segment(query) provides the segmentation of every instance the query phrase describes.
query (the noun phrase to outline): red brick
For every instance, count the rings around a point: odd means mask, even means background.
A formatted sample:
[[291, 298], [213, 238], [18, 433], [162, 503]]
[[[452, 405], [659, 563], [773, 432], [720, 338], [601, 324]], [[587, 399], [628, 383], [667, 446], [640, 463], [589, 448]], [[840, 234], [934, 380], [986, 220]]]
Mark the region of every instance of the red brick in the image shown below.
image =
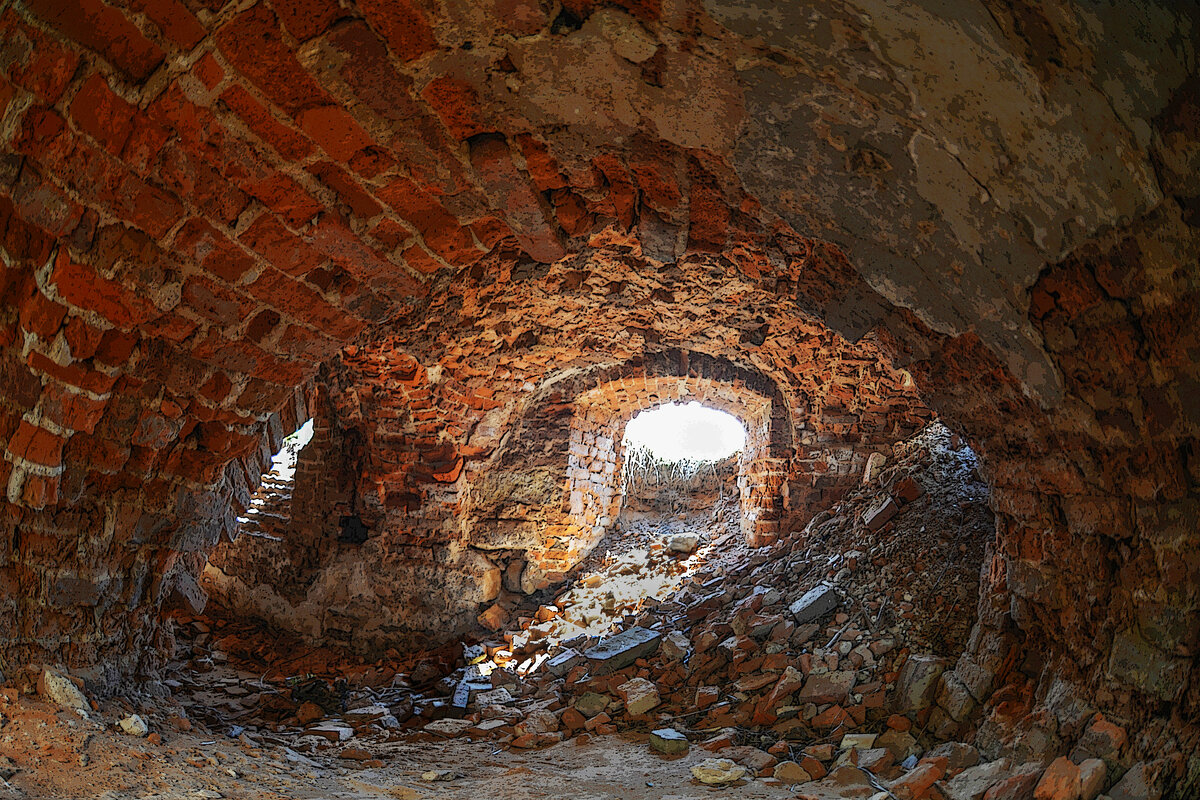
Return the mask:
[[689, 198], [690, 225], [689, 230], [689, 248], [701, 251], [719, 252], [724, 246], [729, 228], [729, 210], [714, 179], [706, 173], [693, 169]]
[[665, 211], [676, 209], [682, 200], [682, 196], [673, 167], [676, 154], [665, 142], [650, 142], [640, 138], [634, 151], [630, 158], [629, 166], [641, 191], [643, 199], [653, 208]]
[[227, 224], [233, 224], [249, 204], [249, 197], [215, 169], [210, 155], [198, 153], [176, 143], [170, 143], [165, 149], [159, 171], [160, 180], [179, 196], [188, 198], [191, 203], [211, 217]]
[[422, 247], [418, 244], [410, 247], [403, 252], [402, 256], [407, 264], [412, 268], [424, 274], [432, 274], [443, 268], [444, 264], [433, 257]]
[[473, 222], [470, 227], [484, 249], [490, 252], [497, 243], [506, 238], [514, 235], [510, 227], [502, 220], [492, 217], [485, 217]]
[[549, 152], [547, 145], [527, 134], [522, 134], [517, 137], [517, 141], [525, 161], [527, 170], [540, 191], [547, 191], [564, 188], [569, 185], [560, 172], [556, 162]]
[[121, 155], [122, 160], [136, 173], [143, 178], [149, 177], [156, 169], [166, 143], [174, 135], [168, 128], [152, 120], [144, 113], [139, 111], [131, 120], [131, 131]]
[[547, 218], [547, 212], [526, 175], [518, 170], [513, 161], [507, 142], [499, 138], [484, 139], [471, 143], [470, 159], [494, 205], [513, 231], [522, 248], [533, 258], [544, 263], [551, 263], [562, 257], [566, 252], [558, 240], [555, 227]]
[[158, 67], [165, 55], [161, 48], [146, 38], [135, 25], [117, 10], [99, 0], [40, 0], [30, 5], [30, 11], [73, 40], [99, 53], [136, 82], [141, 82]]
[[71, 391], [59, 384], [51, 382], [46, 386], [40, 401], [40, 407], [43, 417], [66, 429], [90, 434], [104, 413], [107, 401], [94, 399], [88, 395]]
[[[399, 163], [388, 151], [373, 145], [357, 152], [347, 163], [351, 171], [368, 180], [373, 180], [384, 173], [394, 173]], [[394, 137], [391, 142], [398, 141]]]
[[267, 6], [261, 3], [231, 19], [216, 33], [216, 42], [229, 61], [272, 100], [291, 115], [317, 102], [328, 96], [306, 71], [283, 40], [277, 18]]
[[199, 388], [199, 393], [204, 397], [216, 404], [223, 402], [229, 395], [232, 389], [232, 383], [226, 375], [218, 371], [214, 373], [204, 385]]
[[15, 456], [37, 464], [52, 467], [61, 465], [61, 455], [64, 439], [43, 428], [23, 420], [7, 445], [7, 452]]
[[378, 222], [370, 231], [371, 235], [381, 243], [390, 248], [398, 247], [411, 237], [411, 232], [393, 219], [385, 217]]
[[308, 156], [315, 148], [304, 136], [281, 123], [242, 87], [238, 85], [232, 85], [221, 94], [221, 101], [242, 119], [249, 129], [287, 160], [299, 160]]
[[0, 48], [20, 54], [8, 61], [6, 75], [11, 81], [33, 93], [42, 101], [53, 104], [60, 98], [74, 75], [80, 59], [72, 50], [23, 22], [16, 11], [10, 6], [0, 18]]
[[331, 156], [338, 161], [348, 161], [358, 152], [372, 145], [372, 140], [351, 115], [340, 106], [334, 105], [325, 105], [306, 109], [300, 112], [296, 119], [302, 130]]
[[342, 221], [331, 215], [325, 215], [310, 232], [314, 247], [352, 274], [365, 280], [387, 276], [392, 282], [392, 291], [413, 291], [417, 284], [404, 276], [395, 274], [395, 265], [380, 256], [360, 240]]
[[70, 349], [72, 358], [79, 360], [90, 358], [95, 354], [103, 338], [105, 331], [91, 326], [79, 317], [72, 317], [68, 321], [64, 331], [64, 336]]
[[125, 101], [109, 88], [108, 83], [102, 75], [94, 74], [80, 87], [70, 105], [71, 115], [77, 126], [113, 155], [120, 155], [131, 132], [136, 108]]
[[609, 198], [613, 206], [618, 221], [624, 229], [629, 229], [633, 224], [636, 202], [636, 188], [626, 169], [616, 156], [605, 154], [594, 159], [593, 163], [607, 181], [609, 186]]
[[351, 176], [335, 164], [327, 161], [322, 161], [308, 167], [308, 171], [333, 190], [355, 215], [364, 218], [370, 218], [380, 213], [382, 208], [364, 189], [359, 186]]
[[47, 298], [39, 292], [35, 291], [32, 295], [22, 302], [19, 309], [19, 321], [23, 330], [34, 333], [46, 340], [53, 338], [64, 320], [67, 309], [61, 305]]
[[205, 53], [196, 63], [193, 69], [195, 73], [208, 90], [212, 90], [221, 82], [225, 74], [223, 69], [211, 53]]
[[430, 24], [421, 8], [412, 0], [360, 0], [359, 7], [367, 18], [386, 40], [393, 54], [402, 62], [411, 61], [438, 47]]
[[439, 76], [431, 81], [421, 93], [424, 98], [439, 116], [453, 137], [460, 140], [465, 140], [477, 134], [493, 131], [482, 115], [482, 110], [484, 106], [472, 85], [463, 80], [447, 76]]
[[307, 322], [337, 339], [348, 339], [365, 327], [365, 322], [355, 319], [327, 302], [314, 290], [274, 269], [268, 268], [247, 289], [251, 295], [302, 322]]
[[284, 27], [296, 40], [303, 41], [310, 39], [326, 30], [335, 19], [344, 14], [336, 0], [287, 0], [287, 2], [273, 4]]
[[319, 253], [294, 234], [289, 231], [271, 214], [263, 213], [239, 236], [239, 240], [258, 253], [276, 268], [290, 275], [302, 275], [320, 266], [323, 260]]
[[903, 800], [919, 800], [929, 795], [930, 787], [945, 774], [945, 766], [923, 759], [916, 767], [890, 784], [890, 790]]
[[161, 338], [176, 343], [181, 343], [191, 335], [198, 327], [198, 323], [174, 312], [161, 315], [150, 322], [142, 324], [140, 331], [150, 338]]
[[200, 315], [221, 325], [235, 325], [242, 321], [250, 308], [250, 304], [243, 298], [200, 276], [190, 276], [185, 282], [181, 291], [181, 301], [183, 305]]
[[115, 326], [126, 329], [149, 321], [161, 313], [149, 301], [128, 292], [119, 284], [102, 277], [94, 269], [74, 262], [64, 248], [59, 251], [50, 280], [64, 300], [79, 308], [95, 311]]
[[175, 237], [174, 250], [185, 258], [189, 258], [212, 274], [231, 284], [236, 283], [239, 278], [255, 266], [254, 259], [205, 220], [200, 218], [192, 218], [182, 226]]
[[114, 328], [105, 331], [96, 350], [95, 357], [100, 363], [110, 366], [119, 366], [125, 363], [131, 355], [134, 346], [138, 340], [138, 336], [134, 333], [127, 333]]
[[283, 173], [271, 172], [263, 179], [241, 183], [242, 188], [262, 202], [294, 228], [299, 228], [310, 222], [324, 206], [302, 187]]
[[22, 490], [22, 501], [25, 506], [35, 509], [41, 509], [57, 502], [60, 483], [60, 476], [44, 476], [31, 474], [26, 476]]
[[451, 263], [458, 264], [472, 263], [482, 255], [468, 229], [459, 227], [457, 218], [452, 215], [424, 190], [405, 178], [398, 178], [376, 192], [378, 196], [418, 230], [430, 250]]
[[66, 159], [72, 152], [75, 146], [74, 139], [67, 127], [65, 120], [54, 110], [38, 106], [31, 106], [20, 120], [20, 126], [12, 140], [13, 149], [28, 156], [53, 163], [58, 163]]
[[191, 50], [206, 36], [206, 30], [191, 12], [178, 0], [128, 0], [131, 7], [146, 14], [157, 26], [164, 36], [186, 50]]

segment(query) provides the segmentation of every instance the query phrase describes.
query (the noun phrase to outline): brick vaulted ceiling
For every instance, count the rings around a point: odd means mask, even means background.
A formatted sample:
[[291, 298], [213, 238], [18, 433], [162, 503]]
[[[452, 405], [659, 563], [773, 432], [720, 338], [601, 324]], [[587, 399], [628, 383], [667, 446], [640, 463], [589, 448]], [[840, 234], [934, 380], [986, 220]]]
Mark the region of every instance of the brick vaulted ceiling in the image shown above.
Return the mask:
[[[461, 327], [493, 326], [474, 346], [523, 350], [535, 374], [560, 347], [596, 364], [595, 352], [690, 348], [734, 359], [788, 385], [789, 348], [864, 365], [888, 382], [907, 369], [929, 406], [968, 435], [984, 456], [1000, 521], [972, 658], [998, 670], [1014, 640], [1053, 639], [1046, 651], [1084, 680], [1115, 679], [1115, 703], [1142, 695], [1197, 704], [1197, 487], [1200, 482], [1200, 301], [1200, 89], [1196, 8], [1183, 3], [819, 2], [443, 0], [30, 0], [0, 3], [0, 484], [7, 492], [0, 523], [0, 643], [13, 660], [52, 656], [112, 674], [135, 668], [154, 647], [156, 610], [188, 559], [216, 542], [209, 520], [228, 521], [236, 465], [261, 456], [272, 421], [301, 385], [347, 345], [389, 338], [427, 369], [441, 369]], [[460, 390], [490, 385], [498, 360], [481, 354], [471, 371], [458, 350], [447, 373]], [[586, 294], [579, 311], [610, 309], [627, 284], [641, 293], [593, 325], [545, 321]], [[1170, 678], [1148, 680], [1130, 653]], [[480, 312], [473, 287], [487, 288], [493, 304]]]

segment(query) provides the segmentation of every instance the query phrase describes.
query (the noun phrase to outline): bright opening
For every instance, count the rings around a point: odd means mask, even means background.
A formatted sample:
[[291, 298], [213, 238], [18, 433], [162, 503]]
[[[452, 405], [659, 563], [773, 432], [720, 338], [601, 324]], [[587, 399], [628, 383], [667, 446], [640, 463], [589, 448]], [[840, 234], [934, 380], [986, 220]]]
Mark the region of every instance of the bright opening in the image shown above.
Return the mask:
[[727, 413], [706, 407], [695, 401], [685, 404], [668, 404], [640, 413], [626, 425], [624, 444], [628, 447], [643, 447], [648, 449], [659, 459], [666, 461], [719, 461], [739, 451], [744, 447], [747, 433], [743, 424], [735, 417]]
[[285, 480], [293, 478], [300, 451], [308, 444], [313, 435], [313, 421], [311, 417], [306, 423], [293, 433], [284, 438], [280, 452], [273, 457], [271, 472], [280, 478]]

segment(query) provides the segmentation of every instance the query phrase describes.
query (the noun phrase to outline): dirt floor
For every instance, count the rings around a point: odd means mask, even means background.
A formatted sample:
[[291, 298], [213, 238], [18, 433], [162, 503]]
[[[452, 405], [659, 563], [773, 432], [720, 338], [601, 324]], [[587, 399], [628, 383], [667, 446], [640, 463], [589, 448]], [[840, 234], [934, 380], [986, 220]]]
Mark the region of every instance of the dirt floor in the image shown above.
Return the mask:
[[662, 756], [648, 749], [645, 736], [619, 735], [595, 738], [581, 745], [571, 741], [535, 751], [508, 750], [493, 743], [456, 740], [433, 742], [399, 742], [371, 747], [387, 766], [373, 768], [334, 758], [312, 763], [281, 746], [249, 747], [235, 739], [208, 739], [193, 733], [169, 733], [157, 744], [122, 735], [113, 729], [114, 716], [100, 712], [95, 722], [86, 722], [33, 699], [5, 705], [6, 724], [2, 732], [3, 749], [16, 755], [24, 767], [0, 786], [0, 798], [98, 798], [102, 800], [165, 800], [211, 798], [279, 800], [417, 800], [421, 798], [483, 799], [568, 798], [575, 800], [613, 800], [617, 798], [676, 799], [708, 797], [759, 799], [792, 797], [788, 788], [770, 779], [743, 780], [718, 790], [693, 780], [688, 768], [711, 754], [697, 748], [683, 756]]
[[[129, 686], [124, 695], [91, 702], [86, 714], [44, 703], [29, 680], [0, 694], [0, 798], [573, 798], [778, 798], [798, 796], [773, 770], [776, 762], [803, 763], [816, 780], [848, 758], [836, 745], [849, 730], [900, 733], [882, 705], [910, 651], [954, 657], [960, 651], [973, 619], [980, 566], [992, 523], [972, 453], [943, 428], [934, 426], [898, 449], [876, 479], [771, 548], [749, 549], [738, 533], [737, 503], [731, 496], [708, 511], [628, 522], [600, 543], [566, 586], [515, 611], [513, 628], [482, 641], [451, 644], [420, 655], [394, 653], [374, 664], [299, 642], [249, 620], [212, 615], [177, 619], [176, 659], [159, 679]], [[663, 650], [606, 682], [580, 666], [553, 676], [546, 660], [637, 625], [663, 634]], [[769, 693], [799, 669], [815, 683], [827, 674], [854, 675], [855, 690], [841, 704]], [[795, 599], [820, 584], [837, 590], [839, 607], [820, 624], [793, 624], [788, 609]], [[729, 757], [746, 766], [746, 777], [717, 787], [698, 782], [690, 768], [713, 757]], [[894, 520], [874, 531], [867, 523], [868, 512], [907, 478], [917, 487]], [[688, 753], [665, 756], [648, 746], [649, 730], [671, 726], [692, 741]], [[663, 696], [651, 713], [634, 713], [622, 682], [649, 679]], [[608, 693], [611, 713], [577, 712], [595, 692]], [[872, 796], [877, 778], [866, 771], [871, 781], [828, 796]], [[506, 687], [508, 699], [486, 707], [476, 695]], [[120, 724], [133, 714], [146, 721], [148, 731], [124, 732]], [[897, 778], [904, 751], [878, 766]], [[455, 713], [454, 698], [466, 685], [468, 701]], [[677, 540], [694, 534], [694, 547]]]

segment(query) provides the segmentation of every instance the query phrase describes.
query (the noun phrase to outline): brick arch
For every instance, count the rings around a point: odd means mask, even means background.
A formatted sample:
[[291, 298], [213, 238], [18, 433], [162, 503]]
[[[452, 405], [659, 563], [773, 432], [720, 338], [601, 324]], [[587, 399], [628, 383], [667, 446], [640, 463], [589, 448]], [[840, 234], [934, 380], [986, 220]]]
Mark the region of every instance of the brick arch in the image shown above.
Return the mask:
[[[619, 512], [620, 443], [626, 423], [640, 411], [680, 399], [696, 399], [735, 415], [748, 427], [748, 444], [738, 463], [743, 533], [754, 547], [772, 542], [781, 530], [807, 521], [812, 509], [831, 503], [859, 480], [867, 457], [909, 432], [920, 420], [907, 407], [893, 408], [881, 397], [879, 409], [867, 404], [862, 412], [872, 425], [867, 432], [819, 426], [807, 417], [807, 399], [753, 367], [707, 353], [669, 347], [652, 349], [624, 361], [561, 370], [545, 379], [508, 422], [509, 431], [501, 448], [472, 479], [463, 537], [466, 545], [508, 551], [512, 558], [526, 560], [521, 587], [528, 592], [555, 583], [604, 536]], [[537, 492], [526, 492], [531, 476], [537, 476]]]

